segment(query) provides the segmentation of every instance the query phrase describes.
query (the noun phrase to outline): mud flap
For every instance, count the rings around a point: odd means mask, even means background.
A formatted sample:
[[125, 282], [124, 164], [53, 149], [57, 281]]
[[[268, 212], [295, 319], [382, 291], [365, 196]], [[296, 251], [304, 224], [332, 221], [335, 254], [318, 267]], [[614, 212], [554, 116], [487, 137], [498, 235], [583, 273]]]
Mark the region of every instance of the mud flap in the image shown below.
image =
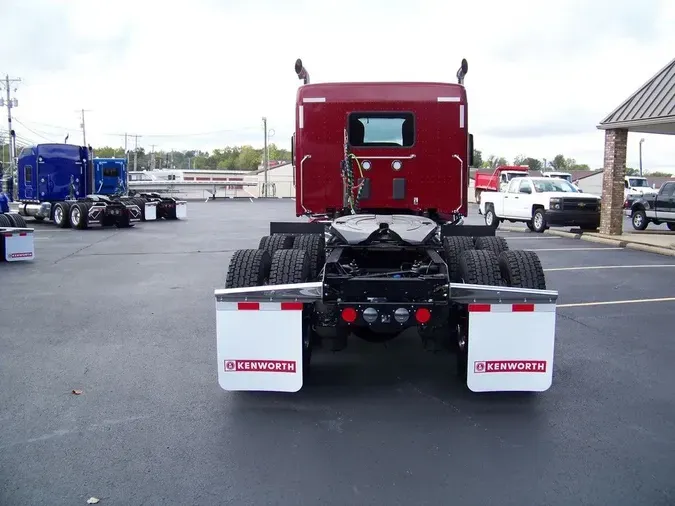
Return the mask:
[[2, 252], [2, 258], [8, 262], [12, 262], [28, 260], [33, 260], [35, 255], [34, 248], [34, 229], [24, 228], [5, 228], [0, 231], [0, 240], [4, 243], [0, 249]]
[[128, 211], [129, 219], [129, 223], [134, 223], [141, 222], [141, 210], [139, 206], [134, 204], [127, 204], [126, 207]]
[[508, 304], [476, 304], [469, 304], [468, 339], [467, 382], [469, 389], [475, 392], [520, 391], [543, 392], [551, 387], [555, 340], [556, 304], [532, 304], [528, 303]]
[[157, 220], [157, 202], [144, 202], [145, 221], [153, 221]]
[[216, 301], [216, 320], [218, 375], [219, 386], [226, 391], [257, 391], [298, 392], [303, 386], [302, 329], [303, 302], [226, 302]]
[[176, 215], [177, 219], [183, 219], [187, 218], [187, 201], [176, 201]]

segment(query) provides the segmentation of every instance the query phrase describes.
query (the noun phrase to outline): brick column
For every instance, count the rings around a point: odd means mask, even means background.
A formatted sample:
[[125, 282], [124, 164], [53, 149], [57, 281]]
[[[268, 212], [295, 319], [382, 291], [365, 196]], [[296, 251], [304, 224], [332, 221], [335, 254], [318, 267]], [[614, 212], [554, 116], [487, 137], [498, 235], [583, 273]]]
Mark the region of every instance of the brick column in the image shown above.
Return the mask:
[[606, 130], [605, 140], [604, 163], [600, 233], [612, 235], [618, 235], [622, 234], [623, 224], [624, 180], [626, 167], [627, 141], [628, 131], [624, 129]]

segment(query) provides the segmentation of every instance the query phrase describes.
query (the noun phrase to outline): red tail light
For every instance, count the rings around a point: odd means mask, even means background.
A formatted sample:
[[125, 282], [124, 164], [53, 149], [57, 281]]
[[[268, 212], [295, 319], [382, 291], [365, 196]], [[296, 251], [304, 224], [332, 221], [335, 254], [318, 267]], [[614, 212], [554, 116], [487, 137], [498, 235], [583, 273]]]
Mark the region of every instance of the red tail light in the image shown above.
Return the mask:
[[418, 323], [423, 324], [427, 323], [430, 319], [431, 318], [431, 314], [429, 310], [425, 308], [419, 308], [415, 313], [415, 317]]
[[342, 317], [343, 320], [348, 323], [352, 323], [356, 320], [357, 316], [357, 313], [355, 309], [351, 308], [344, 308], [341, 313]]

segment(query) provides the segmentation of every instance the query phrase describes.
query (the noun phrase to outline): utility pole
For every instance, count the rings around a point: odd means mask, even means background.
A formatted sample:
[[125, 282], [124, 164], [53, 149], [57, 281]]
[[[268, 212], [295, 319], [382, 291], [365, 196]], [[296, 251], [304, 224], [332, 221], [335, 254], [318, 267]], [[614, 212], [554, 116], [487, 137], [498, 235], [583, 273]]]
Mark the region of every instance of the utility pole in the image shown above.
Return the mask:
[[88, 110], [82, 109], [80, 110], [81, 114], [81, 126], [83, 137], [83, 146], [87, 146], [86, 138], [85, 117], [85, 112], [91, 112]]
[[[17, 99], [12, 99], [11, 94], [11, 83], [16, 83], [21, 82], [21, 78], [11, 78], [7, 74], [4, 81], [4, 85], [6, 89], [6, 101], [0, 96], [0, 106], [5, 105], [7, 109], [8, 127], [9, 159], [9, 165], [6, 170], [9, 176], [4, 178], [2, 173], [0, 173], [0, 188], [5, 187], [5, 191], [7, 188], [9, 178], [14, 178], [14, 171], [16, 159], [16, 140], [12, 125], [12, 118], [11, 109], [18, 106], [18, 102]], [[16, 198], [16, 184], [13, 184], [12, 198]]]
[[[138, 138], [143, 136], [141, 136], [136, 134], [131, 134], [131, 138], [132, 137], [135, 139], [134, 156], [134, 166], [133, 170], [136, 171], [138, 170], [137, 159], [138, 159], [137, 155], [138, 145]], [[126, 133], [125, 136], [127, 135]]]
[[267, 148], [267, 138], [268, 134], [267, 127], [267, 118], [263, 116], [262, 121], [263, 121], [264, 137], [263, 163], [264, 177], [264, 187], [263, 191], [264, 197], [268, 198], [268, 171]]
[[156, 145], [152, 144], [151, 147], [150, 169], [151, 170], [155, 170], [155, 164], [156, 164], [155, 160], [155, 156], [154, 149]]
[[125, 157], [127, 165], [128, 166], [129, 159], [128, 152], [128, 135], [126, 132], [124, 135], [124, 147]]

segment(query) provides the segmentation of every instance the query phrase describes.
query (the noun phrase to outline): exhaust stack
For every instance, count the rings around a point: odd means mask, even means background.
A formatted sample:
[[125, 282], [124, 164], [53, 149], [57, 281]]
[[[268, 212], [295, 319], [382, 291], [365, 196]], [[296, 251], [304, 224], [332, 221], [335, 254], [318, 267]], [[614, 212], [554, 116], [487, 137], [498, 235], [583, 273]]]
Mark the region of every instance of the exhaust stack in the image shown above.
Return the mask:
[[456, 75], [458, 80], [458, 84], [463, 85], [465, 76], [468, 72], [468, 63], [466, 59], [462, 59], [460, 68], [458, 70]]
[[297, 59], [295, 63], [295, 71], [299, 79], [302, 79], [305, 85], [310, 83], [310, 77], [307, 71], [304, 67], [301, 59]]

